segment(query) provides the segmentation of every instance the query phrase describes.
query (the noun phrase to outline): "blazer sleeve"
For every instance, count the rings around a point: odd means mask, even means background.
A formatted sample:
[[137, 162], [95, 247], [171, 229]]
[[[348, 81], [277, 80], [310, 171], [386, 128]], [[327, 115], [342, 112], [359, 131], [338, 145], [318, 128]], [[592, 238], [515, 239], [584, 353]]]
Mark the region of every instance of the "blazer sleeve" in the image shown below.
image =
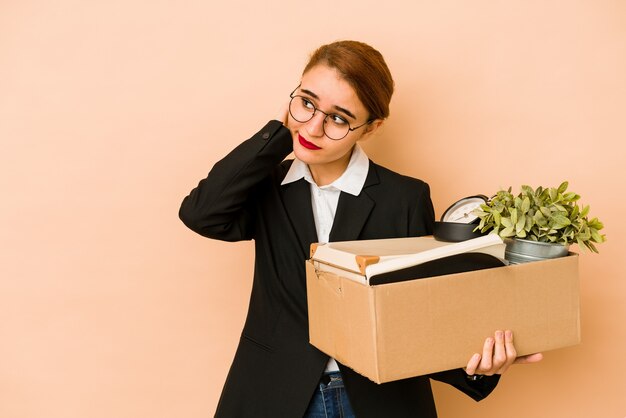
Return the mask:
[[279, 122], [274, 120], [269, 122], [256, 134], [239, 145], [225, 157], [214, 165], [207, 177], [198, 184], [182, 202], [179, 212], [179, 217], [186, 226], [203, 236], [227, 241], [236, 241], [254, 238], [254, 219], [251, 203], [256, 188], [292, 150], [292, 140], [290, 131]]
[[498, 383], [501, 375], [485, 376], [481, 379], [474, 381], [469, 380], [464, 370], [460, 368], [451, 370], [435, 373], [429, 375], [430, 378], [439, 381], [449, 384], [466, 394], [476, 401], [479, 401], [485, 398], [494, 390]]

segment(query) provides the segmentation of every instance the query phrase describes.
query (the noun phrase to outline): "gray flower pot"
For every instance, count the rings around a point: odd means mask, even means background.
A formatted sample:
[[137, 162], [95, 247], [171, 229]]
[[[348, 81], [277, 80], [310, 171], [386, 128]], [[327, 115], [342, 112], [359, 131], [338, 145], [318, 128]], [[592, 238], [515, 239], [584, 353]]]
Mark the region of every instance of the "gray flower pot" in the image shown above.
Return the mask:
[[568, 255], [569, 251], [569, 245], [565, 245], [553, 243], [547, 243], [515, 238], [510, 239], [505, 239], [506, 246], [505, 257], [511, 264], [516, 264], [528, 262], [562, 257]]

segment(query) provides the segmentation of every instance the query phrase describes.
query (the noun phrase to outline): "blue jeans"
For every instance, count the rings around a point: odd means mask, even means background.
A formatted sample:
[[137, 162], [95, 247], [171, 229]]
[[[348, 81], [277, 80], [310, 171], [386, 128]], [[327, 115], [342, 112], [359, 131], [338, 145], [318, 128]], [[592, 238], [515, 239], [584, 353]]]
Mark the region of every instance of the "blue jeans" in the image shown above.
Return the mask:
[[335, 373], [326, 374], [320, 383], [313, 396], [303, 418], [354, 418], [355, 416], [350, 405], [347, 394], [345, 390], [340, 372], [333, 372]]

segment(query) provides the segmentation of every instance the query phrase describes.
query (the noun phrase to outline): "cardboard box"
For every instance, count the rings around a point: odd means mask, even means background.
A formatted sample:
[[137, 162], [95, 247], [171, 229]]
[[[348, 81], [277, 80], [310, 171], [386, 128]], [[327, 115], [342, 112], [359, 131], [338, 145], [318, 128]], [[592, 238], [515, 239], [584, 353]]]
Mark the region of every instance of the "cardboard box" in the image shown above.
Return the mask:
[[484, 340], [498, 329], [512, 329], [518, 356], [574, 345], [580, 341], [578, 255], [571, 254], [563, 258], [374, 286], [370, 286], [332, 273], [317, 271], [310, 260], [306, 262], [310, 342], [322, 351], [377, 383], [382, 383], [465, 366], [473, 353], [482, 351]]

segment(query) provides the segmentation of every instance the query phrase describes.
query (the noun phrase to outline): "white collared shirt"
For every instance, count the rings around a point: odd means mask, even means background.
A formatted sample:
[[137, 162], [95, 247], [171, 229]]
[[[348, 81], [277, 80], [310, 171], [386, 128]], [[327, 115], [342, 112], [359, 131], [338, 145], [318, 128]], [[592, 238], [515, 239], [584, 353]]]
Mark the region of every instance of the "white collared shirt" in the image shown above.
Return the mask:
[[310, 185], [311, 199], [317, 235], [317, 239], [319, 243], [327, 243], [334, 219], [341, 191], [355, 196], [359, 195], [365, 183], [369, 167], [369, 160], [367, 156], [360, 146], [356, 144], [352, 153], [348, 166], [342, 175], [332, 183], [324, 186], [319, 187], [313, 179], [307, 164], [297, 159], [294, 160], [281, 184], [284, 185], [304, 178]]
[[[281, 184], [284, 185], [304, 178], [310, 184], [311, 200], [318, 242], [323, 244], [328, 242], [336, 211], [340, 194], [343, 192], [358, 196], [362, 190], [369, 170], [369, 158], [357, 143], [353, 150], [348, 166], [342, 175], [331, 184], [319, 187], [314, 181], [307, 164], [297, 159], [294, 160]], [[327, 372], [339, 370], [335, 360], [331, 358], [326, 368]]]

